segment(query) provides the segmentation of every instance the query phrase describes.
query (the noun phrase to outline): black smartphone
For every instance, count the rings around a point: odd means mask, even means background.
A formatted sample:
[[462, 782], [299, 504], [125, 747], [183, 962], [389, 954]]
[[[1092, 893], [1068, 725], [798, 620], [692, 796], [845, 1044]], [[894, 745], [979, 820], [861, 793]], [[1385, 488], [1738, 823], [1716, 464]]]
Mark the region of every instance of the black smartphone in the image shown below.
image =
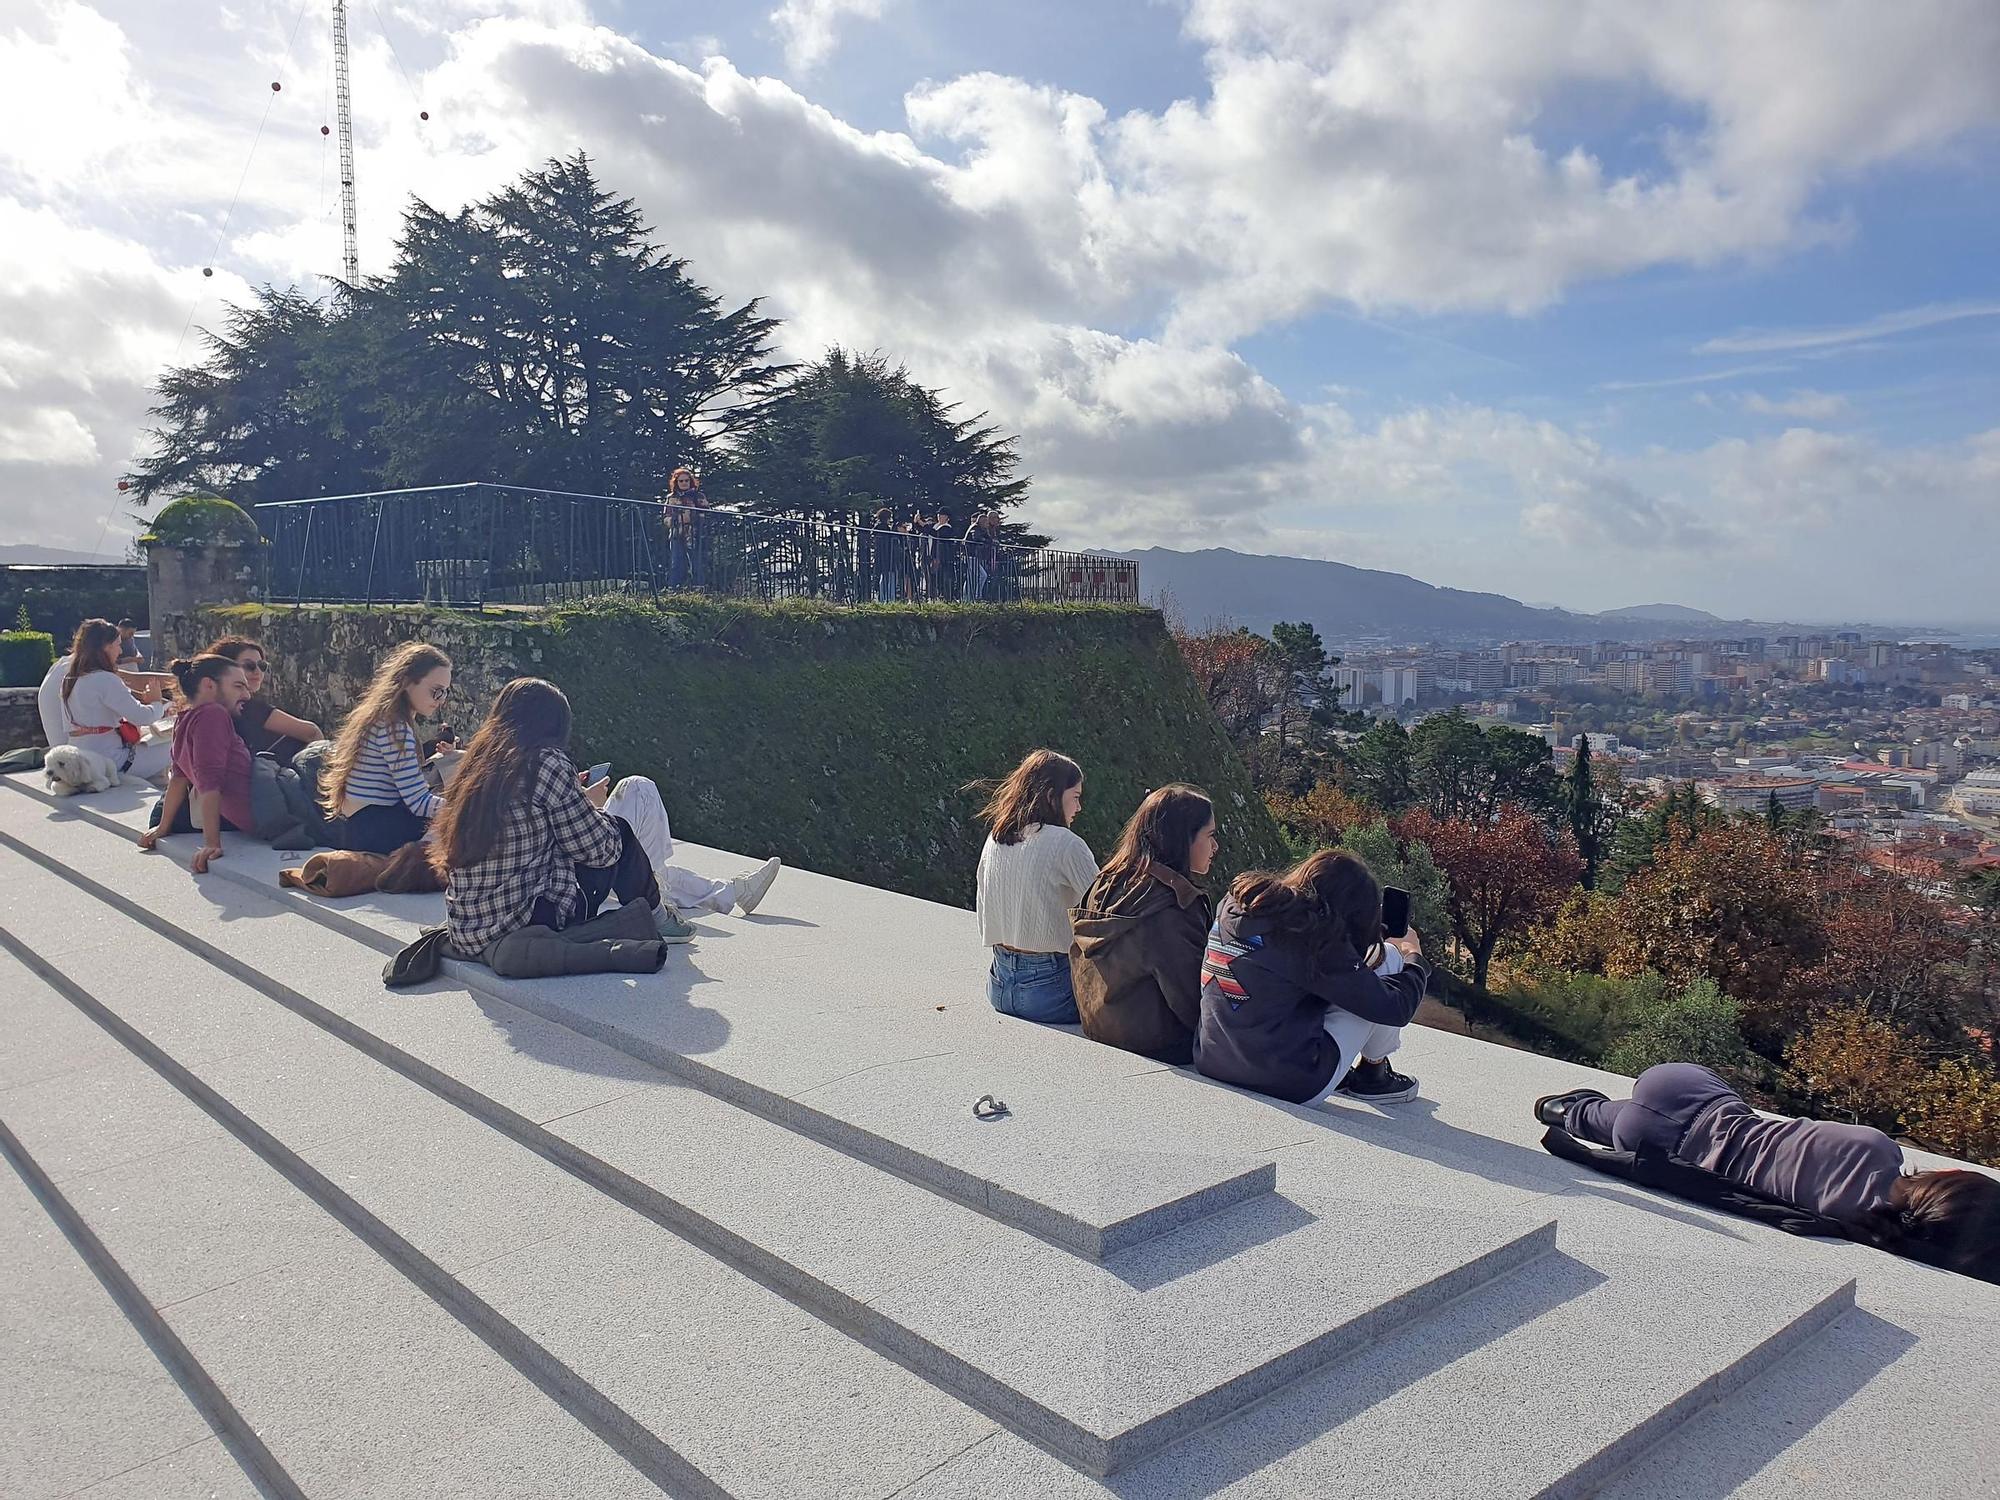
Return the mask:
[[1385, 938], [1399, 938], [1408, 935], [1410, 912], [1410, 894], [1405, 890], [1394, 887], [1384, 887], [1382, 893], [1382, 927]]

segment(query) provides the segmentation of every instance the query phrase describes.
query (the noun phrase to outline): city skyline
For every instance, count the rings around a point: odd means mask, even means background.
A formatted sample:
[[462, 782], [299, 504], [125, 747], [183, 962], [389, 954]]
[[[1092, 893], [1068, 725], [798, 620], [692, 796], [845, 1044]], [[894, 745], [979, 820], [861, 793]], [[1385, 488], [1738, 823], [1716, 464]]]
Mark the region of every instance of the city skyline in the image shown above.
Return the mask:
[[[724, 299], [766, 296], [795, 357], [835, 342], [882, 350], [1021, 437], [1031, 521], [1077, 546], [1236, 550], [1336, 560], [1584, 612], [1667, 601], [1737, 618], [1984, 625], [2000, 545], [2000, 306], [1980, 257], [2000, 229], [2000, 10], [1946, 0], [1896, 9], [1711, 7], [1656, 21], [1643, 8], [1200, 0], [1071, 8], [1032, 0], [1006, 13], [912, 0], [789, 0], [770, 6], [451, 2], [353, 13], [363, 272], [384, 270], [408, 196], [455, 208], [548, 156], [588, 150], [609, 187], [635, 197], [658, 238]], [[114, 482], [139, 453], [150, 383], [255, 283], [311, 283], [340, 264], [327, 153], [327, 38], [322, 14], [254, 4], [188, 24], [136, 0], [32, 0], [0, 35], [0, 540], [123, 550]]]

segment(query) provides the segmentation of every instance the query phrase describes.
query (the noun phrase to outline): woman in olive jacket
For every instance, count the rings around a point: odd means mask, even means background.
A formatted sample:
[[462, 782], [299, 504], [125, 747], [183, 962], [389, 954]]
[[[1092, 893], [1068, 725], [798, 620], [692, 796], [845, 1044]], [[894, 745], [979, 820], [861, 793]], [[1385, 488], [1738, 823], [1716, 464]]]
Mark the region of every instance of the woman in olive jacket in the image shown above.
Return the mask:
[[1178, 1065], [1191, 1062], [1193, 1037], [1200, 1018], [1200, 968], [1212, 911], [1208, 892], [1195, 882], [1209, 870], [1218, 848], [1212, 805], [1205, 795], [1189, 785], [1169, 785], [1149, 794], [1127, 824], [1116, 848], [1080, 905], [1071, 910], [1074, 939], [1070, 952], [1073, 987], [1084, 1033], [1096, 1041]]

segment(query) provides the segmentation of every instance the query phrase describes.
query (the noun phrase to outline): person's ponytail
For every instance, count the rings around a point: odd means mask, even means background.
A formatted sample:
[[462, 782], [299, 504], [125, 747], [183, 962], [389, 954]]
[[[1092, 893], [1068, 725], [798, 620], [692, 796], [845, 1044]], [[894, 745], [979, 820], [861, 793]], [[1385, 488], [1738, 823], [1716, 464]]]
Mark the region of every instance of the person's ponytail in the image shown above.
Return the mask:
[[211, 653], [206, 653], [194, 658], [176, 658], [168, 664], [168, 670], [176, 682], [178, 695], [184, 704], [192, 704], [203, 681], [218, 679], [228, 671], [237, 667], [237, 663], [229, 657]]

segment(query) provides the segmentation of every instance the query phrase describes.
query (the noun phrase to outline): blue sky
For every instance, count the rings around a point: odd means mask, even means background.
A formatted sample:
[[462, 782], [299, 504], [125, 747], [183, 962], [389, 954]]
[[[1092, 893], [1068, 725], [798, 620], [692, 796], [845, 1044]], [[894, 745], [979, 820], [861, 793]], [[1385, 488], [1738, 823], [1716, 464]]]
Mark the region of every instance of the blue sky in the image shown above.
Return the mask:
[[[1034, 520], [1075, 545], [1205, 547], [1323, 556], [1588, 609], [1665, 599], [1733, 615], [1948, 623], [2000, 616], [2000, 79], [2000, 6], [1977, 0], [1662, 7], [1605, 0], [1026, 0], [1004, 7], [950, 0], [386, 0], [353, 8], [364, 270], [385, 267], [408, 195], [455, 207], [549, 156], [584, 148], [724, 297], [760, 296], [786, 319], [786, 350], [808, 358], [831, 342], [882, 349], [1021, 436]], [[195, 23], [140, 0], [22, 0], [0, 27], [0, 538], [87, 546], [127, 530], [108, 483], [141, 449], [150, 381], [256, 283], [313, 285], [339, 258], [323, 117], [329, 60], [322, 19], [281, 0], [240, 0]]]

